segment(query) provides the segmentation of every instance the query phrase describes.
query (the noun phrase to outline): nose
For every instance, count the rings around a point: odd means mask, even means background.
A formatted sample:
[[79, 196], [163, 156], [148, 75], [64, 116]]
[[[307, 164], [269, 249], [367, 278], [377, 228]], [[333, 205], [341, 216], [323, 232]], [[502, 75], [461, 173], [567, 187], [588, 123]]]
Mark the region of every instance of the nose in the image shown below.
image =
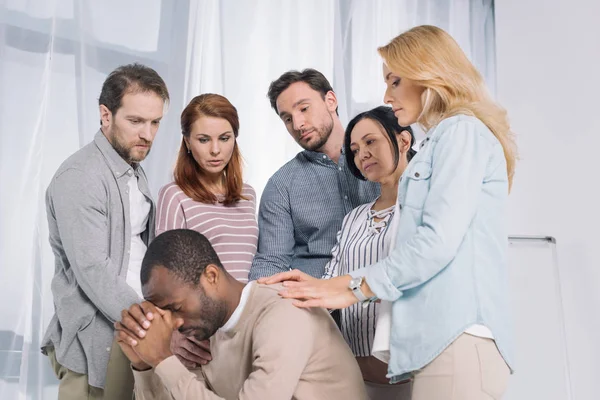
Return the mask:
[[291, 118], [293, 118], [293, 126], [294, 130], [298, 131], [302, 130], [305, 124], [305, 118], [300, 115], [296, 116]]
[[390, 93], [390, 89], [388, 88], [387, 88], [384, 94], [384, 96], [383, 100], [385, 104], [390, 104], [393, 102], [393, 98]]
[[151, 123], [148, 123], [144, 124], [139, 134], [140, 138], [149, 142], [153, 141], [154, 134]]
[[369, 158], [370, 157], [370, 153], [366, 147], [362, 147], [364, 148], [359, 148], [358, 152], [358, 156], [361, 161], [362, 161]]
[[219, 154], [220, 152], [220, 145], [218, 139], [217, 141], [213, 141], [211, 146], [210, 151], [211, 155], [215, 156]]

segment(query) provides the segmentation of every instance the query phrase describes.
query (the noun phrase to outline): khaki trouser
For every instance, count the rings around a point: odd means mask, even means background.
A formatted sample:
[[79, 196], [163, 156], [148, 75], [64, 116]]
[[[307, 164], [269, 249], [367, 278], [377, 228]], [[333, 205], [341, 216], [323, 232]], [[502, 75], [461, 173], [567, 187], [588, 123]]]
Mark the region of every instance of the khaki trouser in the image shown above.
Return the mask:
[[79, 400], [83, 399], [94, 400], [133, 400], [133, 393], [134, 381], [129, 362], [115, 341], [112, 346], [108, 365], [105, 385], [104, 389], [99, 388], [89, 385], [87, 375], [74, 372], [61, 365], [56, 358], [55, 349], [51, 347], [47, 349], [47, 353], [56, 376], [60, 380], [59, 387], [58, 400]]
[[493, 340], [466, 334], [462, 334], [436, 358], [421, 370], [414, 375], [412, 400], [497, 400], [501, 398], [506, 389], [510, 373], [509, 368], [500, 354]]

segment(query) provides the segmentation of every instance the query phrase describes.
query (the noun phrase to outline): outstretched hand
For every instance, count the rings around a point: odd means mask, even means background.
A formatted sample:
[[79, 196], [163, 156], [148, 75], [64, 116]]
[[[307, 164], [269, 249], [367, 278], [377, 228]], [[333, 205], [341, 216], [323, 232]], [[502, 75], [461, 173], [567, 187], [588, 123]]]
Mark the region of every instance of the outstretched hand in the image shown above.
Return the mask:
[[272, 284], [289, 281], [302, 282], [307, 282], [319, 280], [297, 269], [295, 269], [290, 271], [279, 273], [271, 276], [258, 279], [258, 284]]
[[351, 279], [350, 275], [341, 276], [325, 280], [315, 278], [299, 270], [293, 270], [287, 272], [279, 273], [270, 277], [258, 279], [258, 283], [271, 284], [282, 282], [284, 289], [279, 292], [280, 296], [284, 298], [296, 299], [293, 305], [303, 308], [321, 307], [329, 309], [335, 309], [346, 308], [359, 301], [348, 287]]

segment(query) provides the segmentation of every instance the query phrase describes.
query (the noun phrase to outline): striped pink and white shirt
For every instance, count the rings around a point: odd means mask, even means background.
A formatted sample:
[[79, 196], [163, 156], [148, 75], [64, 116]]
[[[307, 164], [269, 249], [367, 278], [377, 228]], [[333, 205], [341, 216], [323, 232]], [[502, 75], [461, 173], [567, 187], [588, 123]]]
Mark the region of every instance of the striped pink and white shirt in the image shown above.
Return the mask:
[[254, 190], [249, 184], [243, 184], [242, 195], [249, 200], [241, 200], [232, 206], [226, 206], [221, 203], [211, 204], [197, 202], [187, 196], [173, 181], [159, 190], [157, 210], [156, 229], [156, 235], [168, 230], [184, 228], [194, 230], [206, 236], [217, 253], [225, 269], [236, 279], [243, 282], [247, 282], [250, 268], [257, 249], [258, 231], [256, 216], [256, 195]]

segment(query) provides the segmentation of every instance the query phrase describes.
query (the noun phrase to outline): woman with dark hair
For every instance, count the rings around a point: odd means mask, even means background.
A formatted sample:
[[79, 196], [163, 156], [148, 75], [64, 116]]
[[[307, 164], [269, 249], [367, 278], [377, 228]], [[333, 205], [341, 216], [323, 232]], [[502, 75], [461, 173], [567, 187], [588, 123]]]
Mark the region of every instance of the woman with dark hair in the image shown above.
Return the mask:
[[236, 108], [224, 97], [216, 94], [203, 94], [192, 99], [181, 115], [182, 141], [174, 171], [174, 182], [163, 187], [159, 193], [156, 231], [157, 235], [167, 230], [185, 228], [197, 231], [207, 237], [213, 246], [226, 270], [239, 281], [247, 282], [249, 270], [257, 247], [258, 229], [256, 218], [255, 190], [242, 180], [242, 161], [236, 139], [239, 131], [239, 121]]
[[[351, 211], [344, 219], [341, 230], [338, 234], [338, 241], [332, 252], [332, 259], [326, 266], [323, 278], [342, 276], [375, 263], [388, 255], [393, 235], [390, 223], [399, 218], [396, 203], [399, 179], [415, 152], [412, 148], [415, 140], [411, 128], [400, 126], [391, 108], [382, 106], [357, 115], [349, 124], [345, 133], [344, 146], [346, 161], [350, 170], [357, 178], [381, 183], [381, 195], [374, 201], [360, 206]], [[373, 302], [364, 307], [359, 303], [340, 311], [340, 326], [342, 334], [352, 350], [360, 367], [370, 399], [397, 399], [410, 398], [410, 385], [403, 382], [396, 385], [390, 385], [387, 375], [387, 364], [372, 356], [376, 325], [380, 305]]]

